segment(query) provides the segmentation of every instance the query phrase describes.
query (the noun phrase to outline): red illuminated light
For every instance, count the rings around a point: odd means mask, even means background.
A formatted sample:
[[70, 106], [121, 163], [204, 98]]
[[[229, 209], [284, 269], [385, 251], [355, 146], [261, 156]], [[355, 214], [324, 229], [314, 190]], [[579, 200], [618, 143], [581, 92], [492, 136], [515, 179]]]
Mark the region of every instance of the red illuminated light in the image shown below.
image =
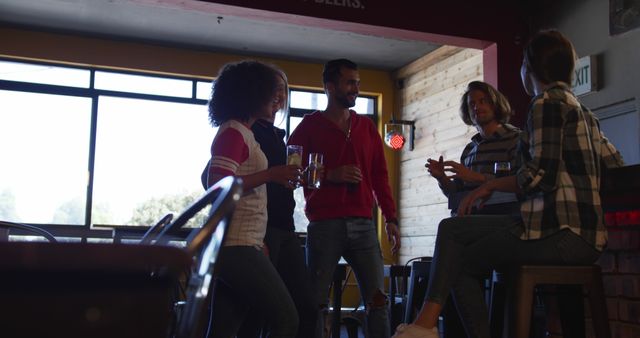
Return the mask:
[[401, 149], [404, 146], [405, 140], [404, 136], [395, 133], [389, 136], [387, 142], [392, 149], [397, 150]]
[[629, 226], [633, 225], [635, 226], [640, 225], [640, 210], [630, 210], [632, 211], [627, 211], [605, 212], [605, 219], [606, 225], [611, 226]]

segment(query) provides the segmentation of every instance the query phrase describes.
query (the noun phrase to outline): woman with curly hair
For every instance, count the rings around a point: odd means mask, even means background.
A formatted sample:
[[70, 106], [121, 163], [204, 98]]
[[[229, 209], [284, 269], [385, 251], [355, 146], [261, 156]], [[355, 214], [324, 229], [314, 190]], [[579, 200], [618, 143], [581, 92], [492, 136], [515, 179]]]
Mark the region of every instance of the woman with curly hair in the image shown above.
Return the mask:
[[284, 283], [268, 257], [262, 252], [267, 223], [267, 198], [266, 183], [276, 183], [291, 188], [291, 182], [295, 182], [299, 174], [299, 167], [294, 165], [284, 165], [268, 167], [268, 160], [254, 137], [251, 127], [258, 119], [271, 119], [277, 111], [286, 107], [287, 94], [287, 83], [283, 72], [273, 66], [256, 61], [242, 61], [225, 65], [214, 82], [212, 96], [209, 103], [210, 121], [219, 129], [212, 143], [207, 182], [209, 186], [225, 176], [233, 175], [243, 180], [243, 194], [236, 205], [219, 259], [219, 273], [216, 282], [212, 307], [212, 319], [208, 337], [223, 338], [235, 337], [250, 309], [262, 315], [268, 322], [271, 337], [295, 337], [298, 325], [298, 315], [293, 301]]

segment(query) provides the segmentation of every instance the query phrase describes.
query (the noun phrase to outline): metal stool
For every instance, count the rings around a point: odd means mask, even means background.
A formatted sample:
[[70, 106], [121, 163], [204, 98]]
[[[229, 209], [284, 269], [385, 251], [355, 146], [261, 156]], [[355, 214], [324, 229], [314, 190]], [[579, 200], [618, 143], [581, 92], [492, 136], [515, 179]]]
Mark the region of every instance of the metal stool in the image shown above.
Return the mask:
[[[431, 257], [427, 257], [422, 260], [412, 262], [408, 284], [407, 299], [404, 314], [404, 323], [411, 323], [416, 312], [422, 304], [426, 290], [426, 286], [429, 276], [431, 261]], [[421, 289], [419, 284], [425, 285]]]
[[389, 304], [389, 312], [390, 326], [393, 330], [401, 323], [403, 322], [406, 303], [407, 301], [406, 296], [409, 276], [411, 272], [411, 268], [405, 265], [384, 265], [384, 275], [389, 278], [389, 288], [388, 292]]
[[[422, 304], [426, 291], [430, 273], [431, 261], [431, 257], [426, 257], [422, 260], [413, 262], [408, 283], [408, 289], [406, 306], [404, 316], [404, 322], [408, 324], [412, 322], [417, 311]], [[456, 308], [452, 301], [448, 301], [445, 305], [441, 314], [441, 320], [438, 325], [442, 338], [462, 337], [466, 336], [464, 329]]]
[[514, 309], [515, 313], [514, 338], [529, 338], [534, 291], [536, 285], [581, 285], [586, 289], [596, 338], [611, 338], [611, 336], [600, 267], [596, 265], [586, 266], [539, 266], [525, 265], [517, 268], [515, 278]]

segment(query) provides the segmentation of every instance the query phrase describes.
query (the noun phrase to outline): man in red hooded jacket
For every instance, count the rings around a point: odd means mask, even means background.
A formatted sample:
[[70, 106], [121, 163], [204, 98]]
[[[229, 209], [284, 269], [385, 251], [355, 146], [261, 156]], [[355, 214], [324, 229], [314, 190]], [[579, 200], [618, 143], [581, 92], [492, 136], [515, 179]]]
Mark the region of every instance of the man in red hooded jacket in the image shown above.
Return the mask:
[[326, 109], [306, 115], [290, 137], [288, 144], [303, 145], [303, 166], [307, 165], [306, 161], [309, 153], [322, 153], [324, 157], [324, 177], [320, 189], [305, 189], [305, 211], [309, 221], [307, 243], [307, 261], [318, 303], [323, 308], [328, 302], [328, 292], [334, 270], [342, 255], [349, 264], [357, 277], [361, 294], [367, 308], [367, 325], [370, 338], [389, 337], [389, 323], [384, 284], [382, 255], [372, 214], [375, 200], [382, 210], [386, 223], [385, 228], [394, 253], [400, 248], [400, 237], [397, 224], [396, 209], [391, 193], [381, 137], [372, 120], [351, 110], [359, 93], [359, 76], [357, 64], [345, 59], [327, 61], [323, 73], [323, 82], [328, 101]]

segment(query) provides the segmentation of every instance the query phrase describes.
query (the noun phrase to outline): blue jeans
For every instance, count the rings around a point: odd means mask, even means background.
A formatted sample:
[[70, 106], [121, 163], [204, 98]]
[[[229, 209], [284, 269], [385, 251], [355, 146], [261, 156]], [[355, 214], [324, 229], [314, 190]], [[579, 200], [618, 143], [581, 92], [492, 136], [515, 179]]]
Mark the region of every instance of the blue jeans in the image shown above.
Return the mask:
[[294, 303], [274, 266], [262, 252], [256, 248], [248, 246], [230, 246], [222, 248], [219, 257], [219, 275], [215, 282], [212, 309], [212, 318], [209, 337], [220, 338], [230, 338], [235, 337], [249, 310], [254, 309], [267, 320], [270, 328], [270, 338], [292, 338], [296, 336], [298, 325], [298, 315]]
[[[264, 240], [269, 252], [269, 257], [286, 286], [295, 304], [299, 316], [300, 324], [296, 338], [312, 338], [315, 332], [316, 325], [317, 307], [311, 291], [309, 278], [306, 267], [303, 248], [300, 240], [293, 230], [285, 230], [274, 227], [268, 227]], [[260, 332], [264, 326], [264, 318], [256, 311], [252, 309], [246, 318], [236, 338], [255, 338], [260, 337]]]
[[389, 322], [386, 296], [384, 292], [384, 276], [382, 255], [375, 226], [371, 219], [354, 217], [311, 222], [308, 227], [307, 248], [308, 269], [311, 275], [312, 288], [316, 293], [317, 304], [326, 307], [328, 303], [328, 294], [334, 271], [341, 256], [348, 262], [354, 272], [357, 279], [361, 295], [366, 307], [366, 327], [367, 337], [376, 338], [381, 337], [385, 338], [389, 337]]
[[567, 229], [542, 239], [534, 240], [522, 240], [515, 235], [522, 226], [521, 220], [508, 216], [471, 215], [444, 219], [439, 225], [430, 276], [426, 300], [443, 305], [450, 291], [469, 337], [489, 338], [488, 312], [484, 299], [484, 290], [480, 281], [491, 273], [493, 269], [498, 269], [518, 264], [538, 264], [569, 265], [592, 264], [601, 253], [577, 235]]

